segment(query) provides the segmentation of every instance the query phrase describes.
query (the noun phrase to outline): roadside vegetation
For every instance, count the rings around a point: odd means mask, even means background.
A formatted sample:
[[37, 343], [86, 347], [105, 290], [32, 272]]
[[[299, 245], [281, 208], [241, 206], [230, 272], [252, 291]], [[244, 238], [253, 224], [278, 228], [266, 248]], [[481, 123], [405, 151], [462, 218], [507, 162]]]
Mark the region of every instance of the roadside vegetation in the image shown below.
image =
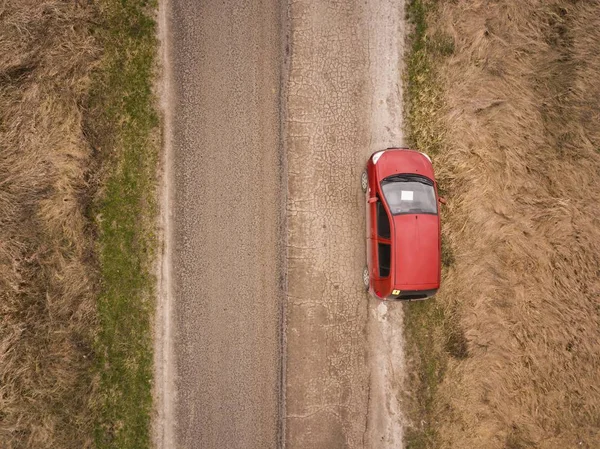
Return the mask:
[[432, 156], [443, 194], [449, 199], [443, 213], [443, 285], [435, 300], [405, 305], [411, 391], [409, 413], [412, 424], [405, 435], [407, 448], [600, 448], [600, 392], [597, 381], [600, 364], [600, 200], [597, 195], [600, 171], [600, 59], [600, 2], [567, 1], [441, 2], [430, 0], [410, 0], [407, 10], [413, 26], [405, 80], [407, 125], [413, 145]]
[[88, 2], [7, 0], [0, 9], [0, 448], [84, 448], [88, 447], [149, 448], [152, 360], [150, 327], [153, 304], [151, 268], [154, 250], [155, 181], [159, 138], [151, 88], [154, 71], [155, 40], [152, 2], [105, 0]]

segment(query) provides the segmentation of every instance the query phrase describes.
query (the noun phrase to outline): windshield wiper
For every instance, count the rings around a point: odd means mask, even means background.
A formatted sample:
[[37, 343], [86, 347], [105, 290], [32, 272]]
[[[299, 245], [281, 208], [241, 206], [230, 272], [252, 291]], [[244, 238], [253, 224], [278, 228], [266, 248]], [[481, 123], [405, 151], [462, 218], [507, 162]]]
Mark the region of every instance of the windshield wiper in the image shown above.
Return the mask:
[[422, 177], [418, 176], [420, 177], [414, 177], [409, 180], [417, 182], [431, 186], [433, 185], [432, 181], [426, 178]]
[[397, 174], [396, 175], [392, 175], [387, 177], [382, 180], [382, 182], [393, 181], [397, 181], [408, 182], [412, 180], [410, 176], [405, 175]]

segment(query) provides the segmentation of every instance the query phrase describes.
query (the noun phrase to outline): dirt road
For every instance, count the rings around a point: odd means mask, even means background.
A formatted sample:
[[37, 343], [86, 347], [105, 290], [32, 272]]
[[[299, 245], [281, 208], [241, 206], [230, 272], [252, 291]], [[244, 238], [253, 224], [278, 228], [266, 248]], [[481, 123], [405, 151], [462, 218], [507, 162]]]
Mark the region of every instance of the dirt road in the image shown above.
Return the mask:
[[[171, 214], [170, 324], [164, 332], [168, 347], [164, 352], [172, 371], [163, 378], [174, 380], [174, 396], [165, 398], [162, 413], [167, 421], [158, 432], [159, 446], [179, 448], [276, 448], [279, 439], [280, 375], [281, 368], [280, 333], [282, 294], [280, 275], [281, 234], [280, 173], [280, 10], [277, 0], [200, 2], [172, 0], [164, 17], [168, 30], [167, 40], [170, 71], [166, 95], [170, 97], [170, 142], [172, 189]], [[164, 389], [172, 388], [167, 379]]]
[[[162, 310], [162, 351], [158, 440], [160, 447], [295, 448], [401, 448], [402, 428], [398, 394], [401, 387], [403, 366], [402, 309], [378, 304], [363, 292], [361, 274], [365, 259], [364, 199], [358, 179], [370, 152], [402, 144], [402, 101], [400, 85], [403, 3], [390, 0], [333, 3], [313, 0], [291, 1], [282, 11], [276, 1], [207, 3], [197, 7], [184, 0], [174, 0], [164, 21], [170, 27], [167, 78], [168, 103], [167, 136], [173, 185], [168, 189], [173, 218], [165, 217], [171, 241], [162, 278], [168, 300]], [[287, 264], [287, 292], [282, 291], [279, 274]], [[285, 335], [280, 335], [280, 311], [285, 310]], [[283, 132], [280, 146], [280, 106]], [[290, 35], [282, 44], [280, 35]]]
[[363, 289], [360, 275], [365, 262], [364, 198], [358, 180], [368, 155], [374, 151], [402, 144], [402, 108], [399, 66], [403, 40], [403, 3], [381, 0], [334, 3], [305, 0], [292, 2], [290, 12], [291, 42], [286, 139], [288, 147], [288, 275], [286, 397], [286, 442], [288, 448], [316, 448], [401, 447], [402, 430], [397, 393], [402, 379], [402, 312], [397, 303], [391, 311], [368, 298]]

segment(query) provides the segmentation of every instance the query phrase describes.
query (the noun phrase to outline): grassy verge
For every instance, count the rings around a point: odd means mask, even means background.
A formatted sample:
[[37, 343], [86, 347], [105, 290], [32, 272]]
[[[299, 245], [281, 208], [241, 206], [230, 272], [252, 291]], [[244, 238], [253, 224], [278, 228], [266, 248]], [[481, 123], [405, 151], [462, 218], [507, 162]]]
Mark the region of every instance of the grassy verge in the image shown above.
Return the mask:
[[[407, 304], [405, 308], [405, 331], [407, 343], [407, 358], [412, 365], [409, 378], [410, 388], [414, 395], [409, 402], [409, 417], [412, 422], [405, 435], [405, 445], [407, 449], [436, 448], [435, 406], [436, 392], [443, 378], [450, 357], [464, 357], [466, 353], [466, 342], [458, 323], [456, 312], [448, 304], [442, 292], [431, 300]], [[406, 102], [406, 116], [408, 135], [412, 145], [431, 156], [435, 164], [437, 157], [443, 149], [445, 131], [438, 115], [442, 109], [443, 103], [442, 90], [437, 79], [436, 63], [453, 52], [452, 40], [442, 35], [430, 35], [427, 18], [436, 7], [436, 1], [411, 0], [407, 7], [409, 21], [413, 28], [411, 36], [405, 76]], [[444, 277], [452, 266], [454, 257], [448, 241], [443, 234], [442, 241], [442, 260]], [[445, 195], [444, 178], [438, 178], [440, 194]]]
[[101, 182], [102, 188], [94, 208], [98, 231], [98, 247], [102, 286], [98, 307], [99, 332], [95, 344], [97, 355], [96, 368], [99, 377], [98, 396], [96, 406], [97, 418], [95, 439], [97, 447], [142, 448], [150, 446], [150, 430], [152, 363], [151, 321], [154, 307], [151, 267], [156, 245], [154, 218], [156, 213], [155, 182], [158, 150], [157, 131], [158, 120], [154, 107], [152, 84], [156, 46], [155, 23], [151, 16], [155, 3], [142, 0], [136, 1], [102, 0], [101, 5], [101, 23], [96, 28], [96, 33], [105, 53], [93, 82], [88, 123], [94, 145], [101, 150], [104, 169]]
[[442, 96], [442, 91], [436, 78], [435, 58], [451, 53], [453, 49], [452, 42], [439, 36], [431, 36], [428, 29], [427, 16], [436, 4], [425, 0], [411, 0], [408, 4], [407, 9], [409, 21], [413, 29], [410, 39], [410, 50], [407, 56], [407, 63], [405, 79], [407, 120], [409, 136], [415, 146], [423, 151], [427, 151], [430, 156], [435, 157], [439, 152], [442, 146], [444, 134], [438, 116], [443, 101]]
[[408, 411], [413, 425], [407, 433], [407, 448], [524, 448], [599, 447], [600, 397], [594, 377], [600, 368], [600, 349], [596, 336], [600, 323], [598, 267], [600, 263], [600, 203], [596, 195], [600, 162], [600, 127], [598, 123], [600, 58], [594, 46], [600, 35], [599, 3], [562, 0], [536, 4], [511, 0], [495, 3], [412, 0], [408, 8], [414, 27], [406, 77], [408, 129], [414, 145], [431, 154], [439, 182], [449, 200], [442, 213], [443, 255], [443, 283], [435, 301], [406, 305], [406, 333], [413, 399]]
[[122, 448], [149, 448], [151, 366], [152, 262], [154, 249], [155, 177], [159, 142], [151, 88], [155, 48], [154, 25], [150, 18], [155, 4], [137, 0], [99, 0], [95, 2], [75, 2], [64, 0], [29, 2], [6, 0], [0, 9], [0, 214], [0, 447], [10, 449], [118, 447]]

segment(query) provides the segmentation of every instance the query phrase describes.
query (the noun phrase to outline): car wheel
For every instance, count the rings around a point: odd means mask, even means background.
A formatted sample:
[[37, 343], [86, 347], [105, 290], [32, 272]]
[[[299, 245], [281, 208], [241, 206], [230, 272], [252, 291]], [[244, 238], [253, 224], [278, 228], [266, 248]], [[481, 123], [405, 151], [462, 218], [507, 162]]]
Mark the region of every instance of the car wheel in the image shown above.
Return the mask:
[[366, 171], [363, 171], [361, 175], [361, 185], [362, 191], [366, 193], [368, 188], [368, 176]]
[[369, 289], [370, 284], [369, 275], [369, 271], [367, 266], [365, 266], [363, 270], [363, 283], [366, 291], [370, 290]]

